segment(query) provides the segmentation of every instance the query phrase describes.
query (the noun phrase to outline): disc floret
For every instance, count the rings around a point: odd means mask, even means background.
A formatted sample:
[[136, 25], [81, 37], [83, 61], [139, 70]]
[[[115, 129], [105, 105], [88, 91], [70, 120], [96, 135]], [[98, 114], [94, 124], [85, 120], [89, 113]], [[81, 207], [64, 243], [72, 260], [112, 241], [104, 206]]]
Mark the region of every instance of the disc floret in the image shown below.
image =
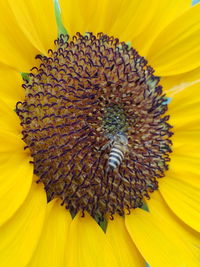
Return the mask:
[[[40, 68], [34, 67], [29, 75], [29, 79], [23, 86], [25, 90], [25, 101], [17, 103], [16, 111], [21, 120], [23, 139], [33, 158], [34, 172], [38, 177], [38, 182], [42, 182], [46, 191], [48, 202], [54, 198], [60, 198], [64, 206], [74, 214], [81, 210], [89, 212], [93, 216], [112, 215], [116, 213], [123, 215], [125, 211], [141, 206], [145, 197], [158, 188], [157, 178], [163, 177], [168, 165], [171, 142], [169, 138], [172, 135], [168, 121], [169, 117], [165, 115], [167, 105], [158, 77], [153, 76], [153, 70], [144, 58], [138, 55], [137, 51], [117, 39], [100, 33], [95, 36], [91, 32], [84, 36], [79, 33], [71, 38], [64, 36], [55, 41], [55, 51], [49, 50], [49, 57], [40, 55], [36, 57], [41, 61]], [[120, 132], [126, 133], [128, 141], [128, 151], [123, 161], [118, 168], [107, 174], [106, 169], [110, 148], [102, 149], [111, 138]]]

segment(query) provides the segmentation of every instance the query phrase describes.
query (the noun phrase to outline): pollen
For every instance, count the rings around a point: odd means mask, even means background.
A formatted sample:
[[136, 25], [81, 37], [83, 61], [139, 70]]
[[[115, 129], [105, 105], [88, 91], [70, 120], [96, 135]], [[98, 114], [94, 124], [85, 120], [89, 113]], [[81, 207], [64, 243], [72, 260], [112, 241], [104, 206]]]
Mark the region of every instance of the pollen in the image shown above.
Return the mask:
[[[159, 83], [159, 78], [153, 75], [154, 71], [147, 63], [147, 61], [125, 43], [101, 33], [94, 35], [90, 33], [83, 35], [77, 33], [74, 37], [62, 36], [55, 41], [55, 50], [48, 50], [48, 56], [39, 55], [35, 56], [40, 62], [40, 67], [33, 67], [22, 87], [25, 89], [25, 101], [16, 103], [16, 111], [21, 121], [23, 140], [26, 144], [25, 149], [29, 149], [34, 167], [34, 173], [38, 178], [37, 183], [43, 183], [48, 202], [55, 198], [60, 198], [62, 203], [73, 215], [80, 211], [87, 212], [94, 217], [118, 214], [123, 216], [126, 211], [142, 206], [144, 199], [149, 198], [151, 193], [158, 188], [158, 179], [164, 176], [167, 169], [171, 150], [171, 126], [168, 122], [166, 98]], [[117, 167], [108, 172], [107, 169], [110, 152], [119, 135], [124, 136], [127, 141], [126, 150]]]

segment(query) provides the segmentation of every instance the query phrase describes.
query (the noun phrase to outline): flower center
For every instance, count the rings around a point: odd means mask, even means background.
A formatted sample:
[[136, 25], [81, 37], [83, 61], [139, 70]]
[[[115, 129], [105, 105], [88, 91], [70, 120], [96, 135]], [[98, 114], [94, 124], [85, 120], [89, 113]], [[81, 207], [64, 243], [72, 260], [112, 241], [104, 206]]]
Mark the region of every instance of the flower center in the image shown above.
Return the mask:
[[153, 76], [153, 69], [147, 65], [147, 61], [142, 57], [135, 50], [119, 40], [100, 33], [96, 36], [89, 32], [84, 36], [79, 33], [70, 39], [66, 36], [61, 36], [55, 43], [55, 51], [49, 50], [49, 57], [39, 55], [35, 57], [42, 61], [39, 68], [34, 67], [29, 75], [28, 81], [23, 85], [25, 92], [25, 101], [17, 103], [16, 111], [21, 120], [23, 138], [32, 155], [34, 167], [34, 172], [39, 178], [37, 182], [42, 182], [46, 191], [48, 202], [54, 198], [60, 198], [65, 206], [71, 213], [75, 214], [79, 211], [87, 211], [93, 216], [112, 215], [116, 213], [123, 216], [125, 211], [142, 206], [144, 197], [149, 198], [149, 194], [158, 188], [157, 178], [163, 177], [169, 160], [171, 128], [167, 121], [170, 117], [164, 115], [167, 109], [166, 99], [162, 92], [162, 87], [158, 85], [160, 78]]

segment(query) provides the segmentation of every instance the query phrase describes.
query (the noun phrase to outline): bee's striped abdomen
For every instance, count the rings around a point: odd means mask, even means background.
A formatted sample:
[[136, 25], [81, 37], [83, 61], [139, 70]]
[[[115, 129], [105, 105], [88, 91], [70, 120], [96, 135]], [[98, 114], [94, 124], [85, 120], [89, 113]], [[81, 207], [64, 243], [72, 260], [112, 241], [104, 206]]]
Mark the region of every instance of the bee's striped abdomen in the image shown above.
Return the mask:
[[114, 145], [113, 144], [113, 148], [112, 146], [109, 156], [108, 163], [108, 168], [110, 169], [114, 169], [118, 167], [121, 163], [124, 157], [124, 154], [122, 150], [124, 150], [121, 148], [123, 147], [118, 144]]

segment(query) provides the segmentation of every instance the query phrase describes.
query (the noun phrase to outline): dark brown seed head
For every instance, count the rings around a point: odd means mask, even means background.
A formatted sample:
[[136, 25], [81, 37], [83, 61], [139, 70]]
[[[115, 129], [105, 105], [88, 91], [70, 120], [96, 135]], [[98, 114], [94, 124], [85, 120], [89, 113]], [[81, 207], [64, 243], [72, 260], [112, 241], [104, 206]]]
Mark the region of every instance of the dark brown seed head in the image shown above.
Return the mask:
[[[147, 61], [132, 48], [114, 38], [100, 33], [96, 36], [90, 33], [84, 36], [78, 33], [70, 39], [66, 36], [62, 36], [55, 41], [56, 47], [55, 51], [49, 50], [49, 57], [38, 55], [37, 57], [41, 62], [39, 69], [34, 67], [29, 75], [29, 81], [24, 84], [25, 92], [25, 99], [23, 103], [18, 101], [16, 111], [21, 120], [23, 139], [30, 150], [33, 158], [34, 172], [39, 178], [38, 182], [42, 182], [46, 191], [48, 202], [54, 198], [60, 198], [65, 206], [74, 214], [80, 210], [89, 212], [93, 216], [112, 215], [116, 213], [123, 215], [125, 211], [142, 206], [144, 196], [149, 198], [149, 194], [158, 188], [157, 178], [163, 177], [169, 160], [171, 142], [168, 138], [173, 134], [169, 131], [171, 127], [167, 122], [170, 116], [164, 116], [167, 110], [166, 99], [162, 92], [162, 87], [158, 85], [159, 81], [158, 77], [153, 76], [153, 69], [147, 65]], [[105, 172], [111, 147], [106, 145], [119, 133], [126, 135], [128, 140], [127, 150], [120, 166], [109, 172]]]

